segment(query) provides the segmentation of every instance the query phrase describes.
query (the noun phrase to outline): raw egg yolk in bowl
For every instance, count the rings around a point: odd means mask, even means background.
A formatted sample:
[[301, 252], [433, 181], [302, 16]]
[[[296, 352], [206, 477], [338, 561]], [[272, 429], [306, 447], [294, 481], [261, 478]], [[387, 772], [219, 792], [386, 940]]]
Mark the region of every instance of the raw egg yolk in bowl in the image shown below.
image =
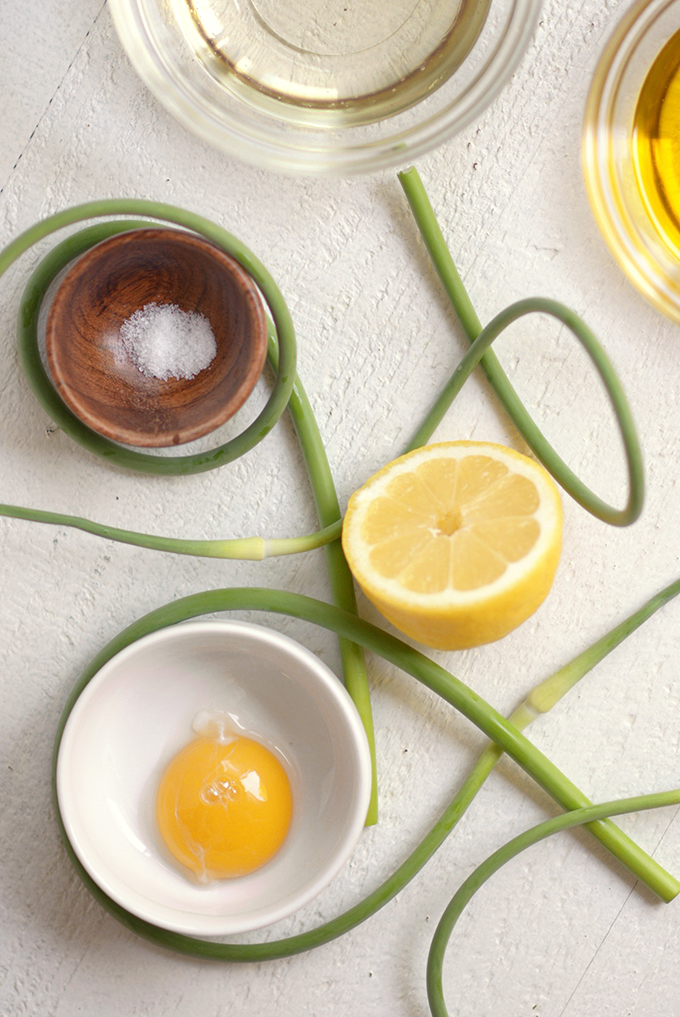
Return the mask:
[[228, 739], [217, 737], [199, 736], [183, 748], [170, 763], [161, 779], [156, 802], [157, 821], [164, 842], [173, 856], [201, 882], [244, 876], [266, 864], [281, 847], [289, 830], [292, 813], [292, 797], [290, 783], [284, 767], [272, 752], [259, 742], [249, 737], [238, 736]]

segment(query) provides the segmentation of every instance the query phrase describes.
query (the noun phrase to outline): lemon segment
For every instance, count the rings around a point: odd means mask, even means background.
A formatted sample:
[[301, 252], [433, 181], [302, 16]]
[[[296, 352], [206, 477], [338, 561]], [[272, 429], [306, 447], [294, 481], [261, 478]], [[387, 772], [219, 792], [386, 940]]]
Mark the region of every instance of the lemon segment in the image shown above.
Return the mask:
[[351, 496], [343, 525], [342, 543], [351, 571], [364, 593], [389, 621], [408, 636], [432, 648], [463, 649], [500, 639], [532, 614], [544, 600], [552, 584], [561, 552], [562, 518], [560, 495], [550, 475], [535, 461], [499, 444], [462, 441], [425, 446], [389, 463]]

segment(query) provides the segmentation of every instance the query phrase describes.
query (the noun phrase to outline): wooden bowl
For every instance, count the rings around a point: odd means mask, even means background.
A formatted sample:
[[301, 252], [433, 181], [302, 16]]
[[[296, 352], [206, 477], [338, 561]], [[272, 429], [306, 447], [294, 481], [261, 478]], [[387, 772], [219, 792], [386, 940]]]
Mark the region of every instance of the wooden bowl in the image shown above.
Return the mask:
[[[134, 446], [155, 447], [183, 444], [205, 435], [227, 421], [245, 402], [261, 373], [266, 355], [267, 327], [262, 301], [253, 280], [232, 257], [199, 236], [174, 229], [150, 228], [118, 234], [88, 250], [66, 273], [49, 308], [45, 340], [47, 365], [54, 384], [65, 404], [91, 429], [118, 442]], [[123, 343], [120, 326], [148, 304], [174, 305], [184, 312], [196, 312], [208, 319], [216, 341], [216, 353], [210, 364], [193, 377], [158, 378], [139, 370]]]

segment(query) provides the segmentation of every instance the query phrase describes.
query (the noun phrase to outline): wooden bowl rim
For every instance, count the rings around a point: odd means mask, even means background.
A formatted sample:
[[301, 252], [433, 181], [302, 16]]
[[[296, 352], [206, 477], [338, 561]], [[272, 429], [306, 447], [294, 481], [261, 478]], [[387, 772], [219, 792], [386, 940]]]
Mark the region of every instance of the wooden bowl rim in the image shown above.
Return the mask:
[[[206, 238], [181, 228], [148, 226], [124, 231], [95, 244], [76, 259], [66, 268], [50, 302], [45, 329], [45, 353], [49, 375], [58, 395], [75, 416], [93, 431], [119, 443], [135, 447], [175, 447], [204, 437], [228, 421], [246, 402], [262, 372], [266, 358], [268, 331], [263, 299], [253, 278], [233, 256]], [[63, 347], [56, 335], [55, 326], [58, 313], [63, 312], [82, 273], [110, 249], [136, 241], [165, 240], [179, 241], [185, 247], [193, 247], [213, 258], [235, 281], [251, 319], [249, 342], [251, 355], [241, 383], [229, 399], [202, 421], [191, 426], [173, 428], [157, 434], [119, 425], [113, 426], [86, 405], [63, 375], [59, 361], [59, 354]], [[190, 388], [194, 379], [184, 379], [184, 385]]]

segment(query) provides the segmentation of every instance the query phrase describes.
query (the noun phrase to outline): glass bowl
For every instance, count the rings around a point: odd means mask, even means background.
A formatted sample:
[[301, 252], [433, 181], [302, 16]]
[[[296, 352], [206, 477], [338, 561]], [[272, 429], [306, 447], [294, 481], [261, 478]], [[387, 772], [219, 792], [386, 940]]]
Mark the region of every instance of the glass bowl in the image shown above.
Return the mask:
[[582, 154], [585, 183], [594, 216], [613, 255], [634, 285], [653, 305], [676, 321], [680, 321], [680, 252], [662, 227], [640, 183], [635, 124], [636, 111], [644, 83], [661, 50], [680, 29], [680, 0], [638, 0], [617, 26], [602, 55], [595, 73], [587, 101], [583, 133]]
[[394, 167], [425, 153], [478, 117], [514, 71], [530, 40], [542, 0], [358, 0], [293, 0], [285, 5], [271, 0], [111, 0], [111, 11], [118, 34], [136, 70], [153, 93], [182, 124], [213, 145], [254, 164], [280, 172], [334, 176]]

